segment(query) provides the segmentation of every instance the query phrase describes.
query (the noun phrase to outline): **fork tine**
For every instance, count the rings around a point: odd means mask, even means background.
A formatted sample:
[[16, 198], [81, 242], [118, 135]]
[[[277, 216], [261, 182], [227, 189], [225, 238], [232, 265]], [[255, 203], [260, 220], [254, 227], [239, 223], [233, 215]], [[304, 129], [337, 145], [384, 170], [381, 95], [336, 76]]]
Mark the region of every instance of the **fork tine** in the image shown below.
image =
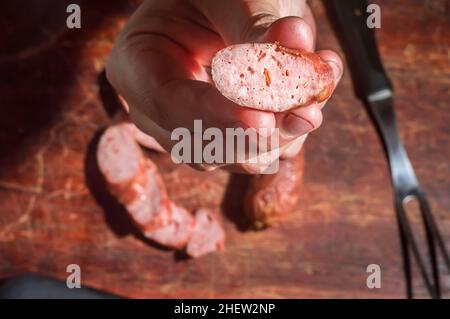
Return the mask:
[[416, 196], [419, 202], [420, 208], [423, 214], [425, 223], [427, 223], [429, 227], [432, 234], [436, 240], [439, 248], [443, 257], [445, 264], [450, 272], [450, 258], [443, 239], [433, 216], [425, 194], [419, 191]]
[[397, 213], [397, 222], [399, 230], [402, 255], [404, 272], [406, 285], [407, 296], [408, 300], [413, 298], [412, 282], [411, 265], [410, 256], [406, 235], [402, 226], [398, 212]]
[[437, 298], [441, 298], [440, 282], [438, 266], [436, 255], [435, 240], [435, 233], [432, 228], [429, 221], [434, 219], [429, 208], [424, 198], [417, 194], [415, 196], [419, 202], [421, 215], [422, 219], [425, 229], [428, 248], [431, 264], [432, 273], [434, 282], [434, 286]]
[[[435, 290], [435, 285], [432, 285], [430, 279], [426, 270], [425, 264], [421, 256], [407, 217], [402, 203], [403, 201], [397, 198], [396, 203], [396, 209], [399, 225], [408, 245], [411, 249], [415, 260], [417, 264], [422, 277], [425, 284], [429, 293], [432, 298], [438, 298], [438, 294]], [[412, 287], [411, 273], [409, 275], [410, 279], [409, 286]]]

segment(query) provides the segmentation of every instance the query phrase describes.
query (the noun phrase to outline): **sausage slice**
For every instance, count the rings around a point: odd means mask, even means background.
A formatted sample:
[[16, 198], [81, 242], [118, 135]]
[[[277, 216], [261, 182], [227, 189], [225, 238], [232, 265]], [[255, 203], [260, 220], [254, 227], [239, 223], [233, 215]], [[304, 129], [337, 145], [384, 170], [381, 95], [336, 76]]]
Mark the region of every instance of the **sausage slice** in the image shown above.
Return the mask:
[[143, 232], [145, 236], [165, 246], [170, 247], [176, 249], [182, 249], [185, 247], [193, 232], [194, 231], [195, 221], [193, 217], [190, 212], [183, 208], [178, 206], [172, 202], [170, 203], [171, 215], [171, 219], [169, 223], [165, 226], [156, 229], [156, 230]]
[[269, 175], [255, 175], [251, 177], [249, 188], [244, 198], [245, 212], [250, 221], [252, 228], [257, 229], [262, 229], [275, 224], [291, 213], [297, 201], [299, 194], [299, 188], [301, 184], [303, 176], [304, 153], [302, 152], [295, 157], [280, 161], [278, 173]]
[[101, 137], [98, 145], [97, 154], [98, 167], [105, 178], [108, 187], [111, 192], [126, 209], [140, 229], [148, 231], [167, 225], [170, 221], [171, 215], [168, 196], [165, 186], [156, 166], [151, 160], [144, 157], [142, 151], [129, 130], [126, 123], [122, 123], [108, 128]]
[[268, 111], [281, 112], [300, 106], [307, 105], [314, 101], [321, 102], [330, 96], [334, 87], [334, 80], [332, 68], [317, 54], [302, 50], [285, 48], [276, 43], [249, 43], [229, 46], [217, 52], [212, 61], [212, 79], [218, 90], [226, 97], [239, 105]]
[[195, 216], [195, 226], [193, 234], [187, 245], [186, 251], [189, 256], [196, 258], [209, 253], [222, 250], [224, 248], [225, 234], [216, 214], [212, 211], [206, 208], [201, 208], [196, 211]]
[[224, 232], [215, 214], [207, 209], [201, 209], [197, 211], [195, 217], [189, 212], [170, 201], [164, 184], [155, 164], [149, 159], [145, 158], [137, 142], [134, 128], [128, 123], [124, 123], [107, 128], [100, 139], [97, 151], [97, 159], [99, 167], [111, 192], [127, 210], [134, 222], [145, 236], [165, 246], [176, 249], [186, 248], [188, 255], [197, 257], [213, 251], [222, 249], [224, 245]]

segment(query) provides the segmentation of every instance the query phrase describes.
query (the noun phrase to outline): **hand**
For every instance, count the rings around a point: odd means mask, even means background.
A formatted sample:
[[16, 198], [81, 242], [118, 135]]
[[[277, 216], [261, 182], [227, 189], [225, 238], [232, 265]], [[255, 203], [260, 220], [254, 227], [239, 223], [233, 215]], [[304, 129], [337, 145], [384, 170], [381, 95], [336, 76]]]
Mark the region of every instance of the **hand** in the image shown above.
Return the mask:
[[[299, 152], [308, 133], [318, 128], [322, 121], [322, 109], [325, 102], [313, 104], [283, 113], [266, 112], [242, 107], [225, 98], [212, 84], [208, 70], [212, 58], [217, 51], [231, 44], [255, 42], [277, 42], [286, 47], [313, 51], [315, 47], [316, 30], [312, 13], [305, 1], [293, 0], [176, 0], [158, 1], [146, 0], [134, 14], [118, 38], [107, 65], [107, 77], [128, 105], [130, 117], [141, 130], [152, 136], [169, 152], [176, 142], [170, 139], [172, 129], [183, 127], [193, 131], [194, 119], [202, 119], [203, 130], [212, 127], [219, 128], [225, 133], [226, 128], [244, 127], [271, 129], [277, 127], [281, 132], [280, 155], [286, 157], [294, 156]], [[333, 67], [336, 85], [342, 74], [342, 62], [336, 53], [327, 50], [316, 52]], [[260, 173], [260, 166], [253, 164], [240, 163], [226, 166], [228, 170], [251, 173]], [[207, 165], [200, 165], [196, 168], [209, 169], [215, 168]]]

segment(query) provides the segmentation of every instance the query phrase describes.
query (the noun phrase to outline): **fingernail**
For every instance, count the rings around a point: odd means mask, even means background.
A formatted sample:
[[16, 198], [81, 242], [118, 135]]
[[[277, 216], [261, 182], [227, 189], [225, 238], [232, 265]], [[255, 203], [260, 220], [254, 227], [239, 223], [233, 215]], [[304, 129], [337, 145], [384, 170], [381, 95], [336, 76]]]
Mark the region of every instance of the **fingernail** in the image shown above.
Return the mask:
[[328, 60], [327, 62], [331, 67], [333, 71], [334, 79], [337, 80], [340, 78], [342, 70], [341, 72], [341, 70], [337, 63], [332, 60]]
[[290, 113], [283, 119], [282, 128], [284, 133], [291, 136], [299, 136], [307, 133], [314, 129], [310, 122], [301, 117], [298, 116], [292, 113]]

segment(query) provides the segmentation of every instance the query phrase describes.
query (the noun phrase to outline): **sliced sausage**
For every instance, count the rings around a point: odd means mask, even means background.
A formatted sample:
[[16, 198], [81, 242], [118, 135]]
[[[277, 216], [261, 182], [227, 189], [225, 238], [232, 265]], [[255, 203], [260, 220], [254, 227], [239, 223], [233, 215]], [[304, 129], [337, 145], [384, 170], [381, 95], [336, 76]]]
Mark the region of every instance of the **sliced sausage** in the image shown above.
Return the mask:
[[104, 133], [100, 139], [97, 151], [97, 159], [100, 171], [101, 171], [112, 194], [114, 194], [120, 203], [125, 207], [141, 230], [149, 231], [168, 224], [171, 217], [171, 213], [167, 191], [154, 163], [149, 159], [145, 158], [139, 146], [134, 139], [133, 135], [128, 130], [127, 124], [121, 124], [109, 127]]
[[172, 212], [170, 208], [170, 204], [167, 192], [161, 176], [160, 176], [155, 164], [149, 159], [145, 160], [146, 168], [145, 178], [142, 177], [143, 183], [136, 182], [130, 187], [133, 187], [138, 195], [133, 201], [124, 204], [126, 208], [134, 220], [143, 231], [151, 231], [170, 224]]
[[216, 214], [212, 211], [206, 208], [199, 208], [195, 214], [195, 225], [193, 234], [188, 243], [186, 250], [188, 255], [195, 258], [212, 252], [221, 250], [224, 248], [225, 234]]
[[216, 53], [212, 61], [212, 79], [218, 90], [226, 97], [239, 105], [268, 111], [279, 112], [300, 106], [307, 105], [314, 101], [321, 102], [330, 96], [334, 87], [334, 82], [332, 68], [317, 54], [302, 50], [285, 48], [276, 43], [248, 43], [229, 46]]
[[165, 226], [156, 229], [152, 231], [145, 231], [144, 234], [147, 237], [163, 245], [169, 247], [176, 249], [182, 249], [186, 246], [188, 241], [191, 237], [194, 231], [195, 221], [193, 217], [190, 212], [183, 208], [178, 206], [171, 201], [170, 208], [172, 213], [170, 222]]
[[251, 176], [250, 184], [244, 200], [245, 211], [251, 223], [251, 226], [256, 229], [262, 229], [277, 223], [292, 211], [299, 195], [299, 188], [302, 182], [304, 161], [304, 155], [302, 151], [301, 153], [292, 158], [280, 161], [278, 173], [269, 175], [259, 175]]
[[150, 159], [146, 159], [137, 143], [133, 129], [127, 122], [110, 127], [106, 130], [100, 139], [97, 151], [97, 159], [100, 170], [104, 176], [109, 189], [126, 209], [136, 224], [145, 236], [165, 246], [177, 249], [182, 249], [186, 247], [187, 253], [193, 257], [197, 257], [213, 251], [222, 249], [224, 244], [224, 232], [215, 214], [207, 209], [201, 209], [196, 212], [195, 218], [186, 210], [170, 201], [164, 184], [155, 164]]
[[144, 158], [139, 147], [126, 129], [124, 124], [112, 126], [105, 130], [99, 141], [97, 152], [97, 160], [100, 170], [106, 179], [109, 185], [114, 188], [127, 188], [130, 183], [144, 174], [145, 167]]

